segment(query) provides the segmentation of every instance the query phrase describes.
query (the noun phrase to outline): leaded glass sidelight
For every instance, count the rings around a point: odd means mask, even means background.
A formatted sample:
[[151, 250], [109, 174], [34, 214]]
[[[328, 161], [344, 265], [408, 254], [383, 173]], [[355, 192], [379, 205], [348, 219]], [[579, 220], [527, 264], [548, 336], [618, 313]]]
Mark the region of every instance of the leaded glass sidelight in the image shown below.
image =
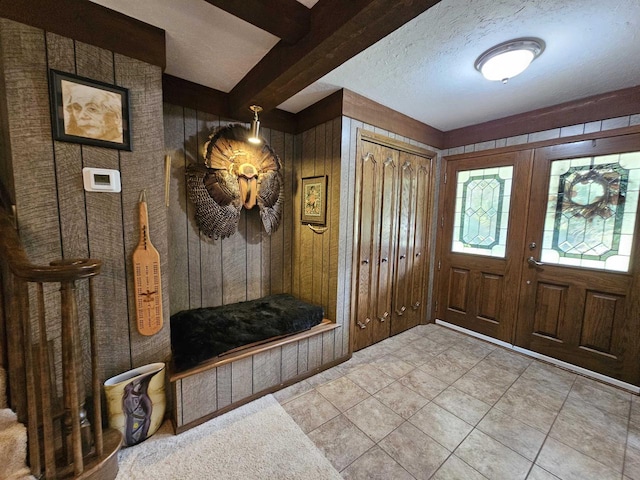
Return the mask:
[[452, 247], [452, 251], [457, 252], [504, 258], [505, 254], [513, 170], [513, 166], [503, 166], [476, 170], [460, 171], [457, 175], [457, 186]]
[[554, 264], [621, 272], [627, 272], [629, 267], [640, 185], [640, 152], [553, 161], [551, 166], [548, 198], [541, 255], [541, 261]]

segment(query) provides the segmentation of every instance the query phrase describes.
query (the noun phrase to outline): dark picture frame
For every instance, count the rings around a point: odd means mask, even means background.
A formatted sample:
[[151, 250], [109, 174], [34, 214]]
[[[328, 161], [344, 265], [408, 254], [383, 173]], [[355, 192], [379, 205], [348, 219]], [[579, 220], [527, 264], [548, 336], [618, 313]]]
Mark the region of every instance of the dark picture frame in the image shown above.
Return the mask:
[[53, 138], [56, 140], [131, 151], [130, 113], [129, 94], [128, 89], [83, 77], [51, 69], [49, 83]]
[[302, 178], [301, 193], [301, 220], [302, 224], [307, 224], [325, 226], [326, 222], [326, 215], [328, 199], [328, 193], [327, 189], [328, 181], [328, 176], [319, 176]]

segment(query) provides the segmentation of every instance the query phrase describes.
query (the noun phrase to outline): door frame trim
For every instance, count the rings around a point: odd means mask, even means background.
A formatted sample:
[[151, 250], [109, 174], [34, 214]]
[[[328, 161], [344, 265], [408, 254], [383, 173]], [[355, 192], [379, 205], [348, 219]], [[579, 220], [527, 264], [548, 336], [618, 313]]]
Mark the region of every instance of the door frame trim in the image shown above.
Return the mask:
[[640, 387], [578, 366], [514, 345], [455, 325], [436, 318], [435, 324], [454, 330], [516, 352], [532, 358], [546, 362], [572, 372], [625, 390], [635, 394], [640, 394]]

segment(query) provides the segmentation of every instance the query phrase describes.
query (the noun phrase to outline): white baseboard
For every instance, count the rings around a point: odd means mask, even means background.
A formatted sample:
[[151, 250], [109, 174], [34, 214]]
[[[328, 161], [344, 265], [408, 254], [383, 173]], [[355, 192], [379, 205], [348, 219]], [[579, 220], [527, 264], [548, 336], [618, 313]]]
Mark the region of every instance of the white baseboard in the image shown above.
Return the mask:
[[471, 336], [515, 351], [522, 354], [550, 363], [579, 374], [617, 387], [631, 392], [635, 394], [640, 394], [640, 387], [604, 375], [539, 353], [478, 333], [436, 318], [435, 323], [444, 327], [464, 333]]

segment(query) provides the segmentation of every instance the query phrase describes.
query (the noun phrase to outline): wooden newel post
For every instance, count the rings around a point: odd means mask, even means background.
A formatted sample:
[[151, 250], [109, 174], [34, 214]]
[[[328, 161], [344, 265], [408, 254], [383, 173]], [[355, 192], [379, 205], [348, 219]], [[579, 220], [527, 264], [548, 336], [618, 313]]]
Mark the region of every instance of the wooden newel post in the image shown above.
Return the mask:
[[[60, 292], [61, 297], [62, 345], [63, 369], [65, 373], [63, 380], [65, 394], [64, 399], [65, 418], [64, 423], [65, 428], [68, 463], [73, 463], [75, 476], [83, 473], [83, 454], [82, 429], [88, 427], [87, 423], [86, 412], [81, 413], [84, 409], [84, 382], [79, 376], [82, 367], [79, 362], [82, 357], [80, 353], [76, 301], [75, 282], [71, 281], [61, 282]], [[82, 427], [82, 422], [86, 423]]]
[[[110, 429], [102, 430], [101, 393], [97, 353], [97, 341], [93, 279], [100, 271], [102, 263], [94, 259], [62, 259], [46, 265], [38, 265], [30, 262], [19, 239], [12, 217], [7, 214], [5, 205], [0, 200], [0, 295], [7, 335], [7, 368], [11, 407], [15, 409], [21, 422], [27, 425], [29, 466], [35, 478], [111, 480], [118, 474], [117, 453], [122, 444], [122, 436], [118, 430]], [[89, 280], [89, 326], [90, 347], [84, 346], [85, 332], [84, 316], [80, 318], [75, 282]], [[45, 299], [45, 292], [56, 284], [60, 285], [60, 312], [50, 309], [58, 298]], [[85, 387], [90, 388], [93, 396], [93, 427], [89, 422], [85, 408], [86, 398]], [[59, 361], [62, 369], [62, 406], [56, 386], [58, 369], [54, 367]], [[91, 365], [83, 365], [87, 352], [91, 358]], [[59, 331], [60, 344], [47, 337], [51, 334], [57, 340]], [[84, 383], [90, 376], [92, 385]]]

